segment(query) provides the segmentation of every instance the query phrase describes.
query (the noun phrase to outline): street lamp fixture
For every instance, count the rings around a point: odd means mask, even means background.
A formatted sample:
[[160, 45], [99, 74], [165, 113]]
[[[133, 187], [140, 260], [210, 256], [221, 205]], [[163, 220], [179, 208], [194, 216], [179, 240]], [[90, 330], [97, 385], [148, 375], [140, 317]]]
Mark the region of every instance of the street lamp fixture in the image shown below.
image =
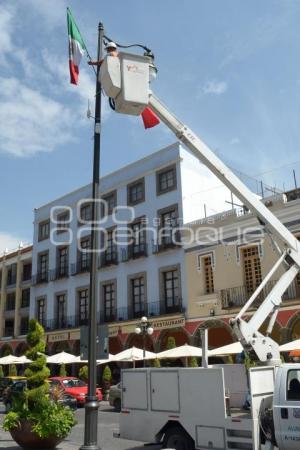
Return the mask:
[[143, 338], [143, 366], [145, 367], [146, 347], [146, 337], [147, 335], [151, 336], [153, 334], [154, 330], [151, 324], [146, 316], [142, 316], [140, 323], [136, 326], [135, 331], [136, 335], [141, 335]]

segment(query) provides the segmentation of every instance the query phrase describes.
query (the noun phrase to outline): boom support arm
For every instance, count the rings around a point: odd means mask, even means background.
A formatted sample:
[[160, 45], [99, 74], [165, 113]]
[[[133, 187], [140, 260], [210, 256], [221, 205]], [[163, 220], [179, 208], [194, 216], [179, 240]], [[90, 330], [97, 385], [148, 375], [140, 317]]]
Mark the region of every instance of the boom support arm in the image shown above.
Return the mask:
[[[240, 314], [231, 322], [236, 335], [246, 350], [253, 349], [262, 362], [280, 362], [279, 345], [269, 337], [264, 337], [258, 330], [271, 313], [274, 317], [282, 300], [282, 296], [290, 284], [299, 272], [300, 264], [300, 244], [295, 237], [281, 222], [240, 180], [191, 130], [177, 119], [154, 95], [150, 94], [149, 106], [167, 127], [173, 131], [179, 140], [185, 144], [195, 156], [209, 168], [214, 175], [250, 209], [272, 234], [283, 242], [285, 250], [280, 262], [284, 260], [291, 266], [275, 285], [270, 293], [262, 303], [249, 322], [244, 321]], [[255, 295], [261, 291], [265, 281], [261, 285], [242, 310], [244, 314], [255, 299]], [[272, 275], [276, 270], [271, 270]]]

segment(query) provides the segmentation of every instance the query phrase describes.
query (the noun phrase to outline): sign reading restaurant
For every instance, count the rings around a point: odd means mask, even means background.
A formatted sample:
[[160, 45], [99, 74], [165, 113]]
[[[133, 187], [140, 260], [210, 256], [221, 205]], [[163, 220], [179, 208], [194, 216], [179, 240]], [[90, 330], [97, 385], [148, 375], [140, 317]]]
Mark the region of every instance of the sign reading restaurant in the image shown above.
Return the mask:
[[[151, 318], [149, 319], [152, 324], [153, 330], [158, 330], [174, 328], [183, 327], [185, 326], [185, 317], [175, 317], [177, 318], [160, 319], [156, 319], [152, 321]], [[120, 334], [126, 334], [135, 333], [136, 323], [132, 321], [131, 323], [121, 324], [116, 325], [116, 324], [109, 326], [109, 337], [114, 337]]]

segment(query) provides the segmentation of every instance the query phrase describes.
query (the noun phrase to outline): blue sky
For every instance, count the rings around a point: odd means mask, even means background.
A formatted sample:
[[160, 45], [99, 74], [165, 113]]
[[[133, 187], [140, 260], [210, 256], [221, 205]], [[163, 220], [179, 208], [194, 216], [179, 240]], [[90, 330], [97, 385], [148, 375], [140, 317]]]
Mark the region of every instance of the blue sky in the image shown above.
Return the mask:
[[[89, 66], [82, 62], [79, 87], [69, 85], [66, 20], [66, 6], [70, 7], [92, 56], [96, 54], [98, 21], [103, 21], [107, 33], [115, 40], [124, 43], [142, 42], [154, 50], [159, 73], [152, 90], [232, 167], [278, 188], [293, 186], [292, 169], [295, 168], [300, 185], [300, 129], [299, 125], [300, 75], [300, 1], [254, 0], [247, 2], [236, 0], [153, 0], [149, 2], [138, 0], [101, 1], [57, 0], [0, 0], [0, 250], [15, 247], [20, 239], [27, 243], [32, 240], [33, 209], [90, 181], [92, 171], [93, 123], [86, 118], [87, 99], [93, 102], [95, 78]], [[139, 118], [126, 117], [112, 113], [104, 100], [101, 166], [100, 173], [105, 174], [175, 141], [174, 137], [164, 125], [145, 131]]]

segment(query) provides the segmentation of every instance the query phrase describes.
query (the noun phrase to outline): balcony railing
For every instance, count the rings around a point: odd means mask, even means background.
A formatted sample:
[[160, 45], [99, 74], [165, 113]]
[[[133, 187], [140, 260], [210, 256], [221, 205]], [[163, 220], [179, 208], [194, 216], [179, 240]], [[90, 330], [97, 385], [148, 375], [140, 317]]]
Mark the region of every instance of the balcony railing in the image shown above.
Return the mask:
[[5, 327], [4, 332], [4, 337], [13, 337], [14, 335], [14, 327]]
[[107, 313], [103, 310], [100, 311], [100, 323], [112, 322], [139, 319], [143, 316], [153, 317], [154, 316], [158, 316], [166, 314], [182, 313], [186, 312], [182, 304], [182, 299], [178, 297], [173, 299], [172, 304], [167, 305], [165, 301], [161, 302], [152, 302], [141, 305], [140, 304], [138, 308], [134, 308], [132, 305], [120, 308], [116, 308], [115, 310], [107, 312]]
[[[248, 300], [252, 294], [252, 292], [248, 290], [246, 286], [240, 286], [231, 288], [220, 290], [221, 301], [223, 309], [239, 307], [243, 306]], [[300, 297], [300, 283], [296, 278], [286, 291], [282, 297], [283, 301], [286, 301], [296, 299]], [[253, 305], [253, 307], [257, 307], [271, 291], [277, 281], [273, 280], [267, 283], [263, 290], [258, 296]]]
[[60, 279], [65, 278], [69, 276], [69, 269], [68, 265], [64, 265], [57, 267], [50, 271], [50, 281], [54, 281]]
[[46, 331], [49, 331], [62, 329], [66, 329], [79, 327], [83, 325], [87, 325], [88, 324], [88, 320], [87, 318], [83, 318], [78, 315], [73, 315], [75, 316], [68, 316], [46, 320], [45, 320], [43, 325]]
[[38, 284], [47, 283], [49, 280], [49, 272], [47, 271], [43, 272], [38, 272], [37, 274], [33, 275], [32, 280], [32, 284], [34, 285]]
[[98, 258], [98, 267], [101, 268], [113, 265], [117, 265], [119, 261], [118, 260], [118, 253], [117, 248], [113, 248], [112, 250], [102, 252]]
[[173, 233], [169, 235], [162, 236], [159, 241], [153, 242], [153, 253], [157, 253], [165, 251], [170, 249], [179, 248], [181, 247], [181, 234], [179, 230], [178, 230]]
[[122, 249], [122, 262], [126, 262], [129, 260], [147, 256], [148, 254], [147, 244], [145, 243], [141, 243], [137, 245], [133, 244], [128, 245], [127, 248]]
[[71, 265], [71, 275], [76, 275], [81, 273], [85, 273], [90, 271], [90, 258], [86, 258], [88, 259], [80, 259], [75, 263]]

